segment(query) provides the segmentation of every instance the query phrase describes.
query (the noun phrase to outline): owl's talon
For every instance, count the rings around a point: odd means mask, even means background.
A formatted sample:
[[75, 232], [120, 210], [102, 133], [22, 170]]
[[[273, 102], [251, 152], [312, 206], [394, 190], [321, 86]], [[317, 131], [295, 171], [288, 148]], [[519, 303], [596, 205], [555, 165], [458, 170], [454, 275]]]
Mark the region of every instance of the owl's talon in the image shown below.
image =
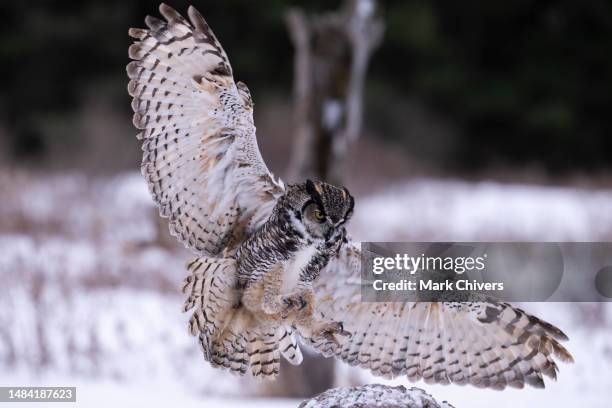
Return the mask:
[[299, 310], [303, 310], [307, 305], [307, 302], [304, 297], [300, 296], [298, 298], [298, 308]]
[[341, 322], [337, 322], [339, 326], [339, 330], [336, 334], [343, 336], [352, 337], [352, 334], [349, 332], [344, 330], [343, 323]]
[[293, 303], [292, 299], [285, 297], [283, 297], [281, 301], [282, 303], [282, 309], [280, 312], [280, 318], [284, 320], [288, 318], [289, 313], [293, 307]]
[[321, 337], [325, 339], [338, 345], [338, 341], [335, 335], [346, 336], [350, 337], [351, 333], [344, 330], [343, 323], [334, 321], [334, 322], [325, 323], [320, 326], [319, 329], [314, 332], [314, 338]]
[[290, 310], [294, 308], [298, 310], [302, 310], [307, 306], [307, 302], [304, 296], [298, 294], [296, 295], [292, 295], [284, 297], [283, 300], [282, 300], [286, 310]]

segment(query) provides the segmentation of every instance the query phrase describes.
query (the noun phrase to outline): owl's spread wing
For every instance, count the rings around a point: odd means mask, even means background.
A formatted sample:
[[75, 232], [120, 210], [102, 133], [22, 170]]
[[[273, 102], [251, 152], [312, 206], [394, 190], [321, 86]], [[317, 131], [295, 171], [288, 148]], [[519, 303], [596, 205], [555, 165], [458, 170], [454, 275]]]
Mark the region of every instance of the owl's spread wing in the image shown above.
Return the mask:
[[336, 335], [337, 343], [324, 340], [309, 342], [325, 356], [335, 356], [350, 364], [369, 369], [375, 374], [389, 378], [404, 375], [414, 381], [422, 378], [429, 383], [455, 383], [502, 389], [507, 385], [522, 388], [525, 383], [538, 387], [544, 387], [543, 375], [556, 378], [557, 366], [553, 357], [566, 362], [572, 362], [571, 354], [558, 342], [568, 338], [557, 328], [507, 303], [498, 302], [456, 303], [419, 302], [413, 303], [389, 302], [361, 302], [360, 255], [359, 245], [349, 242], [321, 273], [315, 284], [316, 311], [319, 318], [341, 322], [351, 336]]
[[282, 181], [276, 181], [267, 168], [258, 149], [253, 121], [252, 103], [246, 85], [235, 82], [227, 56], [208, 25], [198, 11], [191, 6], [188, 11], [189, 22], [169, 6], [162, 4], [159, 9], [165, 21], [149, 16], [145, 19], [148, 29], [130, 29], [129, 34], [137, 40], [129, 49], [129, 56], [134, 60], [126, 66], [129, 79], [128, 91], [133, 97], [134, 125], [142, 130], [137, 137], [142, 140], [143, 159], [141, 169], [163, 217], [168, 217], [171, 233], [197, 254], [213, 256], [240, 241], [268, 218], [277, 199], [284, 191]]

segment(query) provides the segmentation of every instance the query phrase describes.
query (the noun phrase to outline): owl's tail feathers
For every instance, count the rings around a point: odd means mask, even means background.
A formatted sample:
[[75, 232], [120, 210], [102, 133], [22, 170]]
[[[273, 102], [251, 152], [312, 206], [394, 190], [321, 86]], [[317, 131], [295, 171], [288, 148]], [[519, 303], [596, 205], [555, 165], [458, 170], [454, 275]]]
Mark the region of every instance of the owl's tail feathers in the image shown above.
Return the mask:
[[253, 376], [264, 379], [275, 379], [279, 374], [281, 354], [289, 363], [296, 365], [301, 363], [302, 355], [298, 345], [296, 335], [291, 326], [277, 324], [271, 321], [261, 322], [240, 303], [240, 294], [237, 288], [237, 278], [235, 260], [227, 258], [211, 258], [199, 257], [187, 264], [190, 274], [183, 282], [182, 291], [187, 297], [183, 307], [184, 311], [194, 310], [189, 322], [189, 331], [193, 336], [198, 336], [204, 357], [214, 367], [225, 368], [238, 375], [243, 375], [250, 369]]
[[280, 351], [282, 355], [289, 363], [293, 365], [298, 365], [302, 363], [303, 357], [299, 346], [297, 342], [296, 334], [294, 332], [292, 327], [288, 326], [280, 326], [279, 329], [279, 345]]
[[275, 379], [278, 375], [280, 367], [280, 356], [282, 355], [290, 364], [299, 365], [302, 361], [303, 357], [297, 342], [293, 329], [289, 326], [280, 325], [278, 326], [269, 326], [265, 329], [259, 328], [254, 328], [248, 331], [247, 337], [248, 337], [247, 349], [249, 356], [249, 363], [251, 367], [251, 372], [254, 377], [264, 379]]
[[[244, 374], [249, 365], [252, 376], [256, 378], [266, 380], [274, 380], [279, 375], [280, 367], [280, 359], [282, 355], [290, 364], [299, 365], [302, 361], [303, 357], [298, 344], [296, 336], [291, 326], [269, 324], [261, 325], [250, 315], [248, 320], [243, 318], [250, 312], [239, 310], [230, 324], [232, 332], [228, 329], [223, 335], [224, 339], [228, 334], [239, 332], [245, 347], [240, 350], [241, 363], [240, 374]], [[225, 355], [230, 355], [233, 350], [229, 350]]]

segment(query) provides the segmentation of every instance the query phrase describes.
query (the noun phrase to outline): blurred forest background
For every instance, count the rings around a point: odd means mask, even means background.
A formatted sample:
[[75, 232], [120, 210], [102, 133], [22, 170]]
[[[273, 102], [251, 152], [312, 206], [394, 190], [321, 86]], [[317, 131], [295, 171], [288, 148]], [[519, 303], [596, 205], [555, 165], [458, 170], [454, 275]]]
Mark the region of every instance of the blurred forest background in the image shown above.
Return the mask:
[[[296, 400], [235, 400], [253, 396], [301, 398], [309, 394], [308, 382], [315, 377], [341, 385], [382, 381], [343, 365], [323, 364], [287, 375], [283, 387], [263, 385], [210, 368], [187, 331], [178, 289], [189, 254], [169, 235], [138, 172], [141, 156], [127, 91], [128, 27], [144, 27], [145, 14], [157, 15], [158, 0], [0, 1], [0, 181], [0, 385], [78, 385], [78, 400], [86, 407], [117, 405], [246, 406], [297, 406]], [[384, 24], [384, 35], [369, 62], [364, 91], [363, 126], [360, 138], [349, 148], [345, 185], [357, 196], [355, 213], [349, 229], [356, 240], [383, 241], [612, 241], [612, 3], [604, 0], [576, 1], [517, 0], [511, 1], [377, 1], [377, 14]], [[227, 51], [237, 79], [247, 82], [254, 99], [260, 149], [272, 172], [292, 182], [288, 168], [295, 137], [294, 50], [285, 19], [287, 11], [297, 6], [310, 15], [337, 10], [341, 1], [194, 1]], [[528, 390], [498, 392], [416, 384], [457, 406], [573, 406], [608, 407], [612, 377], [612, 306], [605, 303], [529, 304], [524, 307], [565, 330], [577, 364], [561, 366], [558, 382], [547, 382], [548, 391]], [[189, 2], [166, 0], [184, 15]]]
[[[608, 120], [612, 97], [612, 4], [606, 0], [576, 1], [417, 1], [380, 1], [378, 10], [385, 22], [384, 40], [370, 62], [365, 94], [365, 136], [379, 146], [389, 146], [402, 164], [390, 173], [441, 172], [477, 175], [482, 171], [528, 173], [544, 177], [608, 173], [612, 159], [612, 121]], [[104, 173], [135, 169], [140, 151], [131, 133], [129, 99], [126, 91], [127, 27], [143, 25], [143, 15], [156, 13], [158, 1], [94, 1], [70, 2], [38, 0], [25, 2], [1, 1], [0, 54], [3, 81], [0, 102], [0, 139], [3, 162], [15, 165], [29, 164], [40, 169], [80, 169]], [[271, 146], [285, 150], [291, 138], [290, 106], [293, 69], [293, 50], [283, 18], [288, 8], [297, 5], [312, 13], [336, 9], [339, 1], [235, 1], [196, 2], [228, 52], [238, 78], [248, 83], [257, 105], [256, 116], [262, 148], [274, 171], [281, 174], [285, 164]], [[176, 0], [171, 5], [184, 11], [189, 3]]]

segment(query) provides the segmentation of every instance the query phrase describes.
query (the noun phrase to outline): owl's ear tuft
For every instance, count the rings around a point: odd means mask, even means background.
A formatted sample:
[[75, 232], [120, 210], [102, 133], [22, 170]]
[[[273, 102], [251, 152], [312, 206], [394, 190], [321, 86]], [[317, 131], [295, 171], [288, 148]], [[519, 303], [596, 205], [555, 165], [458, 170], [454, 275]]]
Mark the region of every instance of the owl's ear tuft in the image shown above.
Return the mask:
[[307, 179], [306, 184], [306, 189], [309, 195], [314, 198], [319, 196], [319, 194], [317, 190], [313, 181], [309, 179]]
[[349, 201], [348, 210], [347, 208], [346, 214], [352, 214], [352, 213], [354, 209], [354, 197], [350, 194], [349, 190], [345, 187], [343, 187], [343, 190]]
[[322, 212], [325, 208], [321, 195], [321, 188], [319, 182], [314, 182], [309, 179], [306, 182], [306, 188], [307, 192]]

